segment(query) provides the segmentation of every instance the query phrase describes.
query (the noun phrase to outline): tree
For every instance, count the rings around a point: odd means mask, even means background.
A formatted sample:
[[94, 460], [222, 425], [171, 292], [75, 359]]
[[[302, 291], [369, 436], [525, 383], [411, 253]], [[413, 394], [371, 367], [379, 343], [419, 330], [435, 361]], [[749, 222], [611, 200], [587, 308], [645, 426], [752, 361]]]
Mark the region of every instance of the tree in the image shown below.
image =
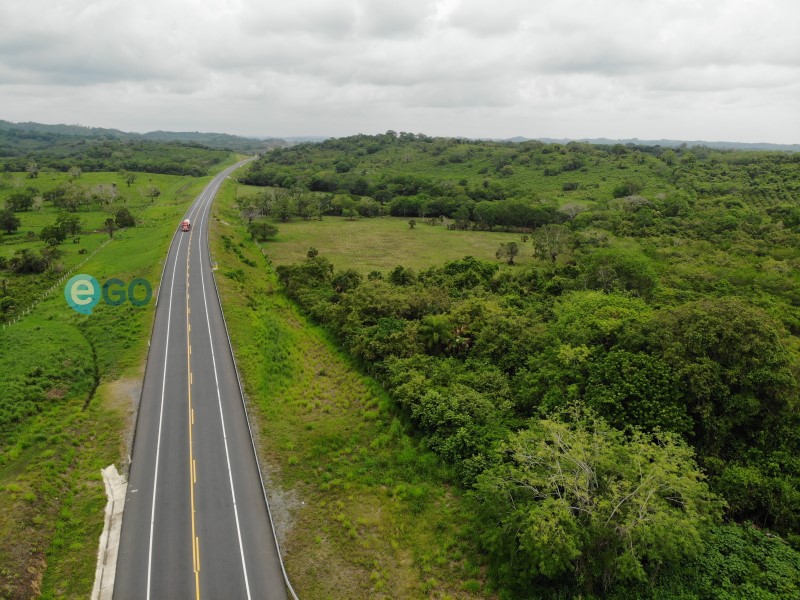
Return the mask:
[[362, 281], [362, 277], [358, 272], [353, 269], [347, 269], [337, 273], [332, 280], [332, 286], [337, 293], [342, 293], [350, 291], [358, 287]]
[[137, 177], [135, 173], [130, 172], [126, 170], [121, 170], [119, 173], [122, 178], [125, 182], [128, 188], [130, 188], [132, 184], [136, 181]]
[[81, 197], [85, 195], [83, 189], [73, 184], [60, 185], [44, 195], [45, 200], [51, 201], [56, 208], [67, 210], [71, 212], [75, 212], [80, 204]]
[[109, 233], [109, 237], [113, 239], [113, 233], [117, 228], [114, 218], [107, 218], [104, 223], [104, 229]]
[[263, 216], [267, 216], [271, 214], [276, 198], [276, 193], [274, 189], [269, 188], [255, 196], [254, 203], [259, 213]]
[[312, 259], [318, 256], [319, 255], [319, 251], [314, 247], [310, 247], [308, 251], [307, 252], [307, 258]]
[[702, 548], [702, 532], [720, 516], [721, 503], [710, 493], [691, 451], [676, 435], [666, 433], [650, 436], [635, 430], [625, 434], [613, 429], [599, 419], [580, 417], [572, 425], [548, 420], [533, 423], [529, 428], [512, 435], [499, 451], [498, 464], [477, 477], [476, 495], [481, 503], [482, 521], [488, 524], [481, 537], [503, 578], [529, 590], [535, 577], [555, 578], [572, 571], [590, 594], [607, 590], [617, 581], [644, 581], [655, 574], [662, 564], [698, 555]]
[[303, 194], [298, 197], [297, 202], [297, 207], [298, 213], [301, 218], [306, 221], [310, 220], [314, 213], [314, 208], [313, 197], [309, 197], [307, 194]]
[[663, 162], [667, 165], [672, 166], [676, 161], [676, 154], [672, 149], [667, 149], [662, 153], [660, 157]]
[[421, 321], [419, 331], [423, 344], [426, 348], [436, 354], [444, 350], [453, 337], [453, 326], [449, 319], [446, 315], [426, 315]]
[[241, 212], [242, 216], [246, 218], [248, 222], [248, 225], [252, 223], [253, 219], [258, 215], [260, 211], [253, 198], [252, 197], [238, 198], [237, 203]]
[[488, 201], [481, 201], [476, 204], [473, 213], [474, 217], [476, 221], [482, 229], [487, 229], [491, 230], [497, 222], [497, 203]]
[[57, 227], [64, 231], [65, 235], [71, 235], [73, 236], [79, 234], [81, 230], [81, 223], [80, 219], [77, 215], [68, 213], [60, 213], [57, 217], [55, 223]]
[[115, 223], [118, 228], [123, 228], [134, 227], [136, 223], [135, 218], [128, 208], [121, 208], [116, 212], [115, 217]]
[[558, 210], [565, 215], [566, 215], [569, 220], [573, 220], [579, 214], [587, 210], [585, 206], [575, 203], [570, 203], [562, 205]]
[[629, 291], [646, 298], [650, 296], [658, 285], [658, 279], [651, 260], [638, 252], [632, 250], [620, 248], [597, 250], [581, 258], [579, 262], [579, 268], [584, 274], [587, 287], [594, 289], [600, 289], [607, 292], [612, 290]]
[[80, 178], [82, 174], [82, 169], [78, 166], [73, 166], [69, 168], [68, 174], [69, 178], [74, 180]]
[[356, 209], [361, 216], [370, 218], [378, 216], [381, 214], [382, 207], [377, 201], [372, 198], [366, 197], [362, 197], [356, 206]]
[[273, 207], [275, 215], [281, 222], [289, 222], [294, 213], [294, 203], [292, 198], [287, 194], [280, 194], [276, 199]]
[[161, 191], [154, 185], [149, 185], [145, 192], [146, 196], [150, 198], [151, 202], [161, 195]]
[[56, 225], [49, 225], [44, 227], [43, 227], [39, 235], [41, 239], [49, 245], [55, 245], [63, 242], [66, 238], [66, 233], [63, 229]]
[[6, 201], [6, 207], [14, 212], [27, 211], [32, 207], [34, 200], [34, 194], [32, 190], [15, 192], [9, 195]]
[[571, 236], [570, 232], [563, 225], [553, 224], [548, 224], [536, 229], [533, 234], [533, 244], [536, 254], [540, 256], [549, 258], [554, 266], [556, 262], [557, 256], [562, 253], [567, 246]]
[[248, 224], [248, 231], [255, 241], [265, 241], [274, 238], [278, 232], [278, 228], [266, 222], [256, 222]]
[[410, 219], [408, 222], [409, 228], [413, 230], [415, 228], [416, 224], [416, 220], [414, 219]]
[[453, 218], [455, 219], [455, 224], [457, 229], [467, 229], [469, 226], [470, 216], [470, 212], [467, 206], [462, 204], [453, 214]]
[[35, 161], [31, 161], [26, 167], [27, 174], [28, 178], [37, 178], [39, 174], [40, 170], [39, 165]]
[[705, 455], [731, 457], [738, 447], [742, 452], [760, 443], [769, 430], [793, 412], [797, 393], [796, 362], [781, 340], [787, 335], [765, 311], [737, 298], [717, 298], [701, 300], [657, 313], [645, 334], [651, 348], [662, 353], [665, 360], [674, 366], [684, 384], [684, 401], [695, 422], [695, 443]]
[[640, 194], [644, 188], [644, 185], [637, 181], [631, 180], [627, 180], [614, 187], [613, 192], [613, 198], [620, 198], [628, 196], [632, 196]]
[[7, 234], [11, 234], [19, 228], [20, 224], [20, 219], [11, 210], [5, 209], [7, 210], [0, 210], [0, 226]]
[[605, 418], [612, 426], [621, 429], [634, 426], [648, 431], [659, 429], [690, 437], [693, 431], [693, 422], [688, 414], [681, 384], [676, 372], [670, 365], [658, 357], [643, 353], [633, 353], [615, 349], [589, 362], [585, 393], [585, 403]]
[[388, 274], [388, 281], [393, 284], [399, 286], [410, 286], [416, 279], [416, 275], [412, 269], [398, 265]]
[[510, 242], [506, 243], [502, 243], [496, 253], [496, 258], [502, 258], [506, 259], [508, 265], [514, 265], [514, 258], [519, 254], [519, 248], [517, 242]]

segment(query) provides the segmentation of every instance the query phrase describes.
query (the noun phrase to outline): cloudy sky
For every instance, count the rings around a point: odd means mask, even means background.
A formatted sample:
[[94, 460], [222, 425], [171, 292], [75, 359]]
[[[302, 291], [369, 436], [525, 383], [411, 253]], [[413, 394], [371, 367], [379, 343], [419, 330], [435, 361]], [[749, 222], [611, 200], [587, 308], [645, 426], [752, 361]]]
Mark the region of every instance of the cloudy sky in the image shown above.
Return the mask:
[[218, 0], [8, 0], [0, 3], [0, 120], [85, 124], [141, 132], [155, 129], [217, 131], [247, 135], [343, 135], [393, 130], [478, 137], [628, 137], [800, 143], [800, 1], [787, 0]]

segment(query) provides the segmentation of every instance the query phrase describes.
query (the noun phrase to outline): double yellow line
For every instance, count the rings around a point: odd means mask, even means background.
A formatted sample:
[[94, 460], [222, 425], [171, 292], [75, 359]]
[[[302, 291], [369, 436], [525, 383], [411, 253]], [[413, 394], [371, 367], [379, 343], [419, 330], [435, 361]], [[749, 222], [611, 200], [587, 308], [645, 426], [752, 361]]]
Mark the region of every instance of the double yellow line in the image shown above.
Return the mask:
[[200, 565], [200, 546], [199, 538], [196, 533], [194, 491], [197, 477], [195, 460], [193, 456], [193, 439], [192, 435], [194, 423], [194, 411], [192, 405], [191, 389], [192, 385], [191, 356], [190, 325], [189, 318], [190, 314], [189, 299], [189, 269], [193, 231], [190, 231], [189, 244], [187, 251], [186, 276], [186, 315], [187, 337], [187, 358], [189, 426], [189, 464], [192, 542], [193, 565], [195, 580], [196, 600], [200, 600], [200, 585], [199, 581]]

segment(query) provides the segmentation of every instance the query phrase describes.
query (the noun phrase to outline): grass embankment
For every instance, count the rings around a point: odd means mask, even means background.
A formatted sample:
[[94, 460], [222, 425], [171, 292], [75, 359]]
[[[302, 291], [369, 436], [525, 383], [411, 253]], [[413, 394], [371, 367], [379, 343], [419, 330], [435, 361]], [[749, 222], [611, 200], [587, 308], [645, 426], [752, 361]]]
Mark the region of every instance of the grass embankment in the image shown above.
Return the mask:
[[[408, 436], [386, 397], [375, 382], [359, 374], [356, 366], [340, 353], [321, 329], [310, 324], [281, 293], [258, 248], [250, 240], [233, 204], [234, 186], [226, 185], [215, 203], [212, 222], [212, 253], [219, 266], [217, 277], [234, 347], [255, 422], [259, 449], [271, 478], [270, 490], [290, 579], [301, 598], [431, 597], [440, 598], [464, 598], [487, 595], [482, 569], [468, 539], [465, 501], [459, 489], [450, 485], [447, 467]], [[298, 228], [295, 239], [297, 247], [324, 246], [318, 239], [302, 239]], [[402, 231], [412, 236], [419, 231]]]
[[[114, 308], [99, 302], [91, 316], [79, 315], [66, 306], [61, 288], [37, 305], [32, 313], [8, 328], [0, 329], [0, 541], [0, 598], [60, 597], [87, 598], [93, 585], [98, 539], [103, 526], [103, 510], [106, 500], [100, 469], [112, 463], [125, 463], [132, 415], [138, 398], [155, 303], [137, 309], [128, 303]], [[142, 219], [141, 226], [115, 233], [114, 240], [79, 269], [102, 282], [113, 276], [125, 281], [144, 276], [156, 289], [169, 243], [178, 219], [209, 178], [151, 176], [158, 179], [162, 196], [131, 211]], [[109, 235], [82, 233], [80, 244], [63, 244], [65, 269], [86, 257], [78, 254], [79, 247], [97, 246]], [[50, 285], [50, 277], [18, 276], [11, 281], [36, 297]], [[44, 217], [49, 207], [37, 213], [21, 213], [24, 232], [53, 221]], [[103, 211], [78, 211], [86, 225], [107, 217]], [[20, 247], [12, 236], [3, 252]], [[141, 185], [148, 185], [149, 175], [140, 175]], [[117, 174], [91, 174], [113, 180]], [[40, 187], [50, 174], [42, 174], [38, 180]]]

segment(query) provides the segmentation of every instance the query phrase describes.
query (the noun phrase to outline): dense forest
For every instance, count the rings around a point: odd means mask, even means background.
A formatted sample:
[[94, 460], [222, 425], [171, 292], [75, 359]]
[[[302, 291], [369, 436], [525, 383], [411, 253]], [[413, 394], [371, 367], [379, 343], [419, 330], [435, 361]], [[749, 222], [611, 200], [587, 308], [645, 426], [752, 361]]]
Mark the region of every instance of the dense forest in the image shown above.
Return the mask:
[[[474, 535], [490, 558], [492, 576], [510, 597], [602, 595], [672, 598], [799, 598], [800, 592], [800, 415], [798, 407], [800, 308], [800, 154], [679, 148], [478, 142], [390, 132], [376, 136], [358, 136], [272, 151], [255, 163], [242, 181], [268, 187], [254, 200], [241, 201], [242, 212], [255, 226], [268, 219], [403, 216], [410, 225], [519, 232], [519, 241], [499, 247], [497, 262], [467, 258], [417, 272], [401, 264], [387, 273], [338, 270], [312, 248], [305, 262], [276, 269], [288, 294], [386, 387], [414, 434], [453, 468], [453, 482], [470, 491], [475, 506]], [[532, 266], [512, 266], [520, 252], [537, 257]]]

